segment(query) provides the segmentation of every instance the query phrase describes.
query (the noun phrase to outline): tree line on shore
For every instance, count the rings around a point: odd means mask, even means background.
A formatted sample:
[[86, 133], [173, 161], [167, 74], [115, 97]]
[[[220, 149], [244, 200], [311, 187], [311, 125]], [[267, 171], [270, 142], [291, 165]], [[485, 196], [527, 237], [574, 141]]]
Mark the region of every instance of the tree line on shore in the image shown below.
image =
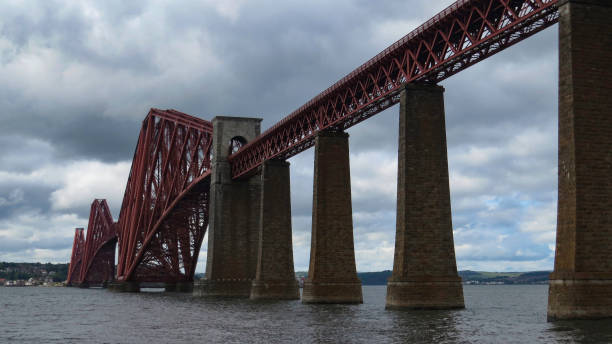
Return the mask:
[[38, 279], [50, 278], [55, 282], [61, 282], [66, 280], [68, 271], [69, 264], [37, 263], [24, 263], [0, 262], [0, 279], [11, 280], [27, 280], [31, 278]]
[[[0, 279], [13, 280], [27, 280], [31, 278], [39, 279], [47, 277], [51, 277], [54, 282], [66, 281], [69, 264], [35, 263], [22, 263], [0, 262]], [[516, 272], [488, 272], [466, 270], [459, 271], [459, 275], [465, 284], [547, 284], [550, 271]], [[390, 270], [375, 272], [359, 272], [358, 276], [363, 285], [386, 285], [388, 278], [392, 275]], [[307, 277], [307, 272], [295, 272], [298, 279]], [[204, 278], [204, 273], [197, 273], [195, 277], [198, 279]]]

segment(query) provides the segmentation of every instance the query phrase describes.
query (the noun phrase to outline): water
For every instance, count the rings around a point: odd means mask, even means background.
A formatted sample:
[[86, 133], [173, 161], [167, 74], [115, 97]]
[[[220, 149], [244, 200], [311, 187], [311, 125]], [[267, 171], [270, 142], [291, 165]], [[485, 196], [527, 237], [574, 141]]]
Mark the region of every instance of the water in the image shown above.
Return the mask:
[[156, 293], [122, 294], [96, 289], [26, 287], [22, 288], [0, 288], [0, 343], [175, 343], [285, 343], [488, 343], [612, 343], [612, 320], [546, 322], [547, 285], [511, 286], [464, 286], [466, 309], [451, 311], [388, 311], [384, 309], [386, 287], [364, 286], [364, 305], [304, 305], [299, 301], [267, 302], [255, 302], [243, 299], [203, 299], [177, 293]]

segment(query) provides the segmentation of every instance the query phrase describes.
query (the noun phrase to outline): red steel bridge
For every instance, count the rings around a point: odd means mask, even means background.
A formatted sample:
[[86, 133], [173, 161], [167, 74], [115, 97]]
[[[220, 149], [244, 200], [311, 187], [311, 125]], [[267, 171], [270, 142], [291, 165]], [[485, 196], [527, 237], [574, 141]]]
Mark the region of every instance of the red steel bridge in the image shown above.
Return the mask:
[[114, 223], [106, 200], [101, 199], [97, 199], [92, 202], [88, 225], [87, 236], [84, 238], [84, 228], [76, 228], [71, 260], [67, 280], [68, 285], [88, 286], [91, 285], [103, 285], [114, 280], [115, 268], [115, 255], [117, 239], [117, 235], [116, 224]]
[[[173, 110], [152, 109], [143, 121], [117, 224], [113, 222], [105, 200], [94, 200], [87, 230], [87, 239], [83, 238], [83, 229], [76, 230], [67, 284], [99, 284], [110, 280], [113, 276], [116, 241], [119, 248], [117, 267], [114, 278], [119, 281], [154, 282], [172, 283], [193, 281], [199, 252], [209, 219], [208, 209], [210, 192], [213, 127], [210, 122]], [[303, 105], [259, 136], [229, 156], [232, 178], [239, 179], [254, 173], [265, 161], [272, 159], [287, 159], [314, 145], [314, 135], [323, 130], [343, 130], [369, 118], [399, 102], [399, 92], [403, 85], [414, 82], [437, 83], [533, 35], [558, 22], [557, 0], [459, 0], [387, 48]]]

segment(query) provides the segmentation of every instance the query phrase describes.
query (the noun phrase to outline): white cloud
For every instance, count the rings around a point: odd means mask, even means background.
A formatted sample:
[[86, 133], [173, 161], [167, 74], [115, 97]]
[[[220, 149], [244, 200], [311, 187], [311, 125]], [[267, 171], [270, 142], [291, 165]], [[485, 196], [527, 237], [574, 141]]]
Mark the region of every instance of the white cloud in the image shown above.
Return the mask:
[[[61, 173], [62, 177], [62, 182], [60, 187], [51, 193], [51, 200], [53, 209], [58, 210], [80, 207], [90, 204], [96, 198], [104, 198], [115, 209], [119, 208], [123, 199], [123, 195], [131, 166], [131, 162], [122, 162], [111, 164], [107, 164], [95, 161], [79, 161], [65, 167]], [[117, 219], [118, 213], [114, 213], [114, 218]]]
[[368, 199], [373, 206], [377, 198], [395, 198], [397, 191], [396, 180], [397, 182], [397, 159], [388, 157], [386, 154], [380, 154], [380, 152], [365, 152], [350, 155], [351, 183], [351, 189], [353, 200]]
[[498, 157], [504, 153], [499, 147], [491, 146], [471, 146], [466, 148], [465, 150], [462, 146], [462, 150], [456, 149], [452, 150], [452, 160], [454, 164], [465, 166], [482, 166], [490, 163]]
[[54, 249], [43, 249], [31, 248], [15, 252], [0, 252], [0, 261], [34, 263], [49, 262], [58, 264], [59, 263], [64, 264], [69, 262], [72, 248]]
[[55, 214], [51, 215], [43, 214], [38, 211], [33, 210], [21, 213], [9, 219], [4, 219], [0, 221], [0, 236], [7, 238], [15, 238], [32, 241], [38, 241], [58, 237], [72, 237], [75, 227], [84, 227], [87, 223], [87, 219], [80, 218], [75, 214]]
[[75, 214], [44, 214], [38, 211], [27, 211], [6, 219], [0, 220], [0, 261], [50, 262], [61, 263], [69, 262], [75, 227], [86, 227], [88, 219], [79, 217]]
[[[115, 209], [119, 208], [123, 199], [123, 194], [132, 162], [104, 163], [97, 161], [73, 161], [63, 165], [49, 164], [27, 173], [17, 172], [0, 171], [0, 186], [14, 185], [45, 186], [55, 189], [50, 195], [50, 201], [54, 210], [62, 210], [78, 208], [87, 209], [95, 198], [104, 198], [108, 200], [110, 206]], [[0, 197], [0, 205], [14, 204], [24, 201], [24, 196], [22, 191], [15, 189], [9, 197]]]
[[456, 195], [473, 194], [480, 193], [486, 190], [489, 190], [489, 181], [486, 177], [482, 176], [470, 176], [462, 174], [459, 170], [451, 170], [449, 178], [450, 182], [451, 194]]
[[245, 1], [243, 0], [226, 0], [221, 2], [213, 0], [208, 0], [207, 3], [213, 6], [220, 15], [235, 22], [239, 18], [242, 6]]

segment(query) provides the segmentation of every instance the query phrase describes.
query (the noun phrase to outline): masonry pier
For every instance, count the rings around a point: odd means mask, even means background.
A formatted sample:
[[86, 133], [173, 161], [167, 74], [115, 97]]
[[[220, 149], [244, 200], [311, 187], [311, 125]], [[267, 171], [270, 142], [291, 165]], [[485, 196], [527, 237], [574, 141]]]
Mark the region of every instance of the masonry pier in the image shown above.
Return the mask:
[[212, 170], [210, 192], [210, 199], [206, 279], [194, 284], [194, 296], [227, 296], [250, 297], [252, 284], [256, 274], [258, 251], [261, 184], [261, 177], [258, 172], [250, 177], [238, 180], [231, 180], [231, 168], [227, 158], [232, 148], [232, 144], [238, 142], [244, 144], [260, 135], [260, 118], [250, 118], [218, 116], [212, 119], [213, 129], [213, 157], [211, 165]]
[[435, 85], [409, 84], [401, 91], [400, 108], [400, 126], [399, 137], [396, 236], [393, 271], [387, 285], [386, 308], [427, 309], [443, 309], [464, 308], [464, 301], [461, 280], [457, 272], [454, 248], [452, 227], [443, 96], [444, 88]]
[[118, 292], [140, 292], [140, 282], [130, 281], [116, 281], [108, 284], [108, 289], [109, 291]]
[[361, 284], [356, 272], [353, 231], [350, 177], [348, 134], [343, 132], [329, 131], [318, 132], [315, 141], [314, 182], [311, 249], [308, 277], [304, 284], [302, 299], [303, 303], [363, 303]]
[[289, 163], [282, 160], [267, 160], [262, 166], [261, 176], [262, 180], [261, 207], [260, 214], [258, 255], [256, 277], [252, 284], [250, 299], [300, 299], [299, 286], [295, 277], [293, 257], [291, 217], [290, 184], [290, 178]]
[[548, 309], [548, 320], [612, 317], [612, 3], [608, 0], [560, 0], [559, 47], [559, 147], [558, 170], [558, 209], [555, 266], [550, 278]]
[[174, 292], [185, 293], [189, 293], [193, 292], [193, 282], [182, 281], [178, 281], [180, 282], [166, 283], [164, 284], [164, 288], [166, 292]]

